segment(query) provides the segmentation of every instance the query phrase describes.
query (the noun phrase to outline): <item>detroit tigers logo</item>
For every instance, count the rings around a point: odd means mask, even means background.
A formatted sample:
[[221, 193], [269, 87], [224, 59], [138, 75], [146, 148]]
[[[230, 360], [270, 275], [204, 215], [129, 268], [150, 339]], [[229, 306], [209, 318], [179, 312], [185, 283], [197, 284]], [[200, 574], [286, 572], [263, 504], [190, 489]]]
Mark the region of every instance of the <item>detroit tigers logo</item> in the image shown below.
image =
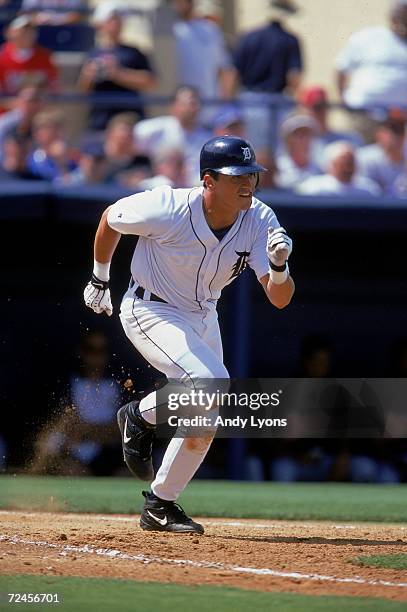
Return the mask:
[[250, 161], [251, 159], [251, 152], [249, 147], [241, 147], [243, 152], [243, 161]]
[[247, 259], [250, 255], [250, 252], [246, 252], [246, 251], [241, 252], [235, 251], [235, 252], [238, 256], [237, 262], [233, 265], [232, 269], [232, 273], [228, 280], [232, 280], [231, 279], [236, 277], [242, 272], [243, 272], [247, 265]]

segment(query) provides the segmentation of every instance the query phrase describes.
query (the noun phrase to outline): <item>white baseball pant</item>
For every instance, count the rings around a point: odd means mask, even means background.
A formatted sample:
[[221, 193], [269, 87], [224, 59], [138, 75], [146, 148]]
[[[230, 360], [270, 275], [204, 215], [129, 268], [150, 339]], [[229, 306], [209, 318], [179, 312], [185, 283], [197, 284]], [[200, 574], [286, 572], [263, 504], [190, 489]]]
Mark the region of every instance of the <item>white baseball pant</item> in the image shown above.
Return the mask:
[[[216, 311], [207, 313], [182, 311], [168, 304], [154, 301], [146, 301], [134, 297], [134, 286], [125, 294], [121, 306], [120, 317], [125, 333], [138, 351], [150, 364], [170, 379], [178, 379], [190, 388], [193, 379], [229, 379], [229, 374], [222, 361], [223, 356], [221, 339]], [[211, 429], [206, 436], [195, 438], [173, 438], [168, 445], [161, 465], [151, 486], [151, 490], [159, 497], [166, 500], [174, 501], [192, 478], [208, 451], [215, 432]], [[156, 418], [155, 409], [156, 393], [152, 392], [141, 401], [140, 410], [148, 421], [154, 423]]]

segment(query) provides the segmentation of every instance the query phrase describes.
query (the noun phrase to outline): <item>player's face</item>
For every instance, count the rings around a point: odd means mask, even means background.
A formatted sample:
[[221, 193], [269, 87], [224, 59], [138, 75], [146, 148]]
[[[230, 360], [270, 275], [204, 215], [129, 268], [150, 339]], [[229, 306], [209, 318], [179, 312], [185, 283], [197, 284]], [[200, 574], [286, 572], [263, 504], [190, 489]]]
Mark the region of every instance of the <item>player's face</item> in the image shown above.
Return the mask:
[[253, 196], [257, 182], [257, 173], [251, 173], [238, 176], [231, 176], [219, 174], [218, 179], [215, 183], [215, 189], [214, 194], [219, 203], [225, 207], [236, 211], [249, 209], [251, 205]]

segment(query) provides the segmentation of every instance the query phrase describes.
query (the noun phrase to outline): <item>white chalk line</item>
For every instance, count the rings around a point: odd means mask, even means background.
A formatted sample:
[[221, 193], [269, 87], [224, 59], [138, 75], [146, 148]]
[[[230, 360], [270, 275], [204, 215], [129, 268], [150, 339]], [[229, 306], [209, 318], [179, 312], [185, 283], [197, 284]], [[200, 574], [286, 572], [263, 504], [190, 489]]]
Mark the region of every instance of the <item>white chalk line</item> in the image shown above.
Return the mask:
[[368, 580], [361, 577], [357, 577], [343, 578], [339, 577], [315, 574], [305, 574], [297, 572], [286, 572], [265, 568], [244, 567], [217, 562], [197, 561], [186, 559], [164, 558], [156, 556], [148, 556], [143, 554], [135, 555], [128, 554], [116, 549], [100, 548], [90, 545], [77, 546], [73, 545], [60, 545], [41, 540], [37, 541], [33, 540], [27, 540], [14, 536], [0, 535], [0, 542], [8, 542], [15, 545], [20, 544], [28, 546], [44, 547], [60, 551], [60, 556], [66, 556], [70, 553], [85, 554], [93, 554], [100, 556], [116, 559], [135, 561], [145, 564], [155, 563], [186, 567], [191, 567], [203, 569], [215, 569], [225, 571], [230, 571], [239, 573], [274, 576], [274, 577], [313, 581], [355, 584], [362, 584], [370, 586], [381, 586], [407, 588], [407, 583], [398, 583], [382, 580]]

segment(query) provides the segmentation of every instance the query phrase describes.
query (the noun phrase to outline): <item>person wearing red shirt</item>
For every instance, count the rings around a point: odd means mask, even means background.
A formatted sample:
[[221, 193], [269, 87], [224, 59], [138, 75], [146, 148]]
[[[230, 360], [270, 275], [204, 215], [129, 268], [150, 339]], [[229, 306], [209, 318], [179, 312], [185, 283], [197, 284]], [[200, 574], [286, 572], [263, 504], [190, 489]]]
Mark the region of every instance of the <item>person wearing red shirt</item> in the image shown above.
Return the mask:
[[0, 47], [0, 93], [7, 95], [15, 95], [28, 77], [45, 86], [49, 91], [57, 91], [58, 71], [52, 59], [50, 51], [36, 44], [36, 28], [27, 16], [20, 16], [13, 20], [7, 27], [6, 36], [7, 41]]

